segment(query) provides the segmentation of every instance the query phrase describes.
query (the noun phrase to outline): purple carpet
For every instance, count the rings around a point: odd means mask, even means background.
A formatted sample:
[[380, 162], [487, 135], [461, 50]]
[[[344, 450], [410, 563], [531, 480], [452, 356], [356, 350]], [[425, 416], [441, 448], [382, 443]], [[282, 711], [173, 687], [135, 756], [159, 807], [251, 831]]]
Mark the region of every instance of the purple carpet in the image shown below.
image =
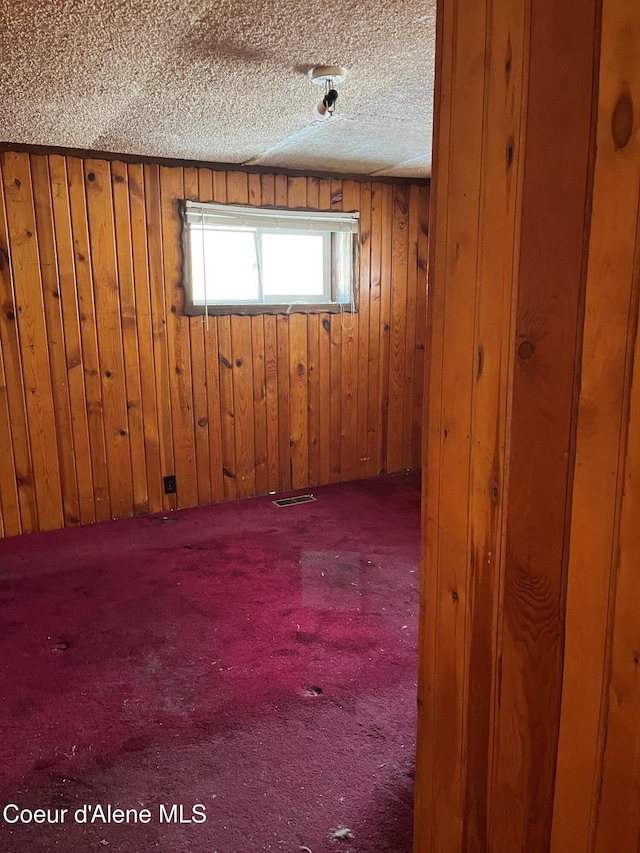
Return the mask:
[[266, 497], [0, 541], [0, 852], [60, 851], [249, 853], [264, 851], [327, 853], [409, 853], [411, 848], [416, 683], [420, 492], [417, 475], [398, 475], [314, 489], [316, 501], [279, 509]]

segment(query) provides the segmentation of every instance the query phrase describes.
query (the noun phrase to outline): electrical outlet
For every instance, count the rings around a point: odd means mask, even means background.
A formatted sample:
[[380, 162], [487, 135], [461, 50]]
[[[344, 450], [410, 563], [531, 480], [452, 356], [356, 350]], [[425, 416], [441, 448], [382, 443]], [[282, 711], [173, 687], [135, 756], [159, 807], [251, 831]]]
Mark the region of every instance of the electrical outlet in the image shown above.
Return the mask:
[[165, 494], [175, 494], [177, 491], [177, 484], [175, 475], [164, 476], [164, 490]]

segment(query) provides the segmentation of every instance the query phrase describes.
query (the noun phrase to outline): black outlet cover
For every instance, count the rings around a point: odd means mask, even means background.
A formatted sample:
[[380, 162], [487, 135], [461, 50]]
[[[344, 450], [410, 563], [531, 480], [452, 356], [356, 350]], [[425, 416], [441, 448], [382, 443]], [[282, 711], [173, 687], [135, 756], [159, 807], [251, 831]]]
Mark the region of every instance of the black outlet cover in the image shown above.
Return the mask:
[[164, 476], [164, 490], [165, 494], [175, 494], [177, 491], [177, 484], [175, 475]]

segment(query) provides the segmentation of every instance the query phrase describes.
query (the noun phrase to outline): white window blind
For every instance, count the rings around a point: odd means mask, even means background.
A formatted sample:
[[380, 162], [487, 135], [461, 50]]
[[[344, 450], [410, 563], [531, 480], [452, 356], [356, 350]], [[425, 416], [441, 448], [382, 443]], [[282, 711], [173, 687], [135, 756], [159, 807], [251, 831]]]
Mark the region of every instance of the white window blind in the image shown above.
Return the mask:
[[357, 233], [359, 212], [337, 212], [262, 209], [246, 206], [185, 201], [185, 220], [188, 224], [207, 227], [232, 227], [319, 231], [343, 233]]

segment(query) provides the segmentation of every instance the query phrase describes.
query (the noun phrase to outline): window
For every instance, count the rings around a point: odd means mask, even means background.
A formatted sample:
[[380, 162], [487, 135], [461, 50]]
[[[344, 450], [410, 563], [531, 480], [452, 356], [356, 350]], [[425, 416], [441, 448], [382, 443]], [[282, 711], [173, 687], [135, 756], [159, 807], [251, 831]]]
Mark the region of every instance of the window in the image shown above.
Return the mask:
[[356, 310], [357, 231], [359, 214], [355, 212], [322, 212], [310, 210], [287, 210], [184, 201], [182, 205], [184, 244], [183, 282], [185, 291], [185, 314], [267, 313]]

